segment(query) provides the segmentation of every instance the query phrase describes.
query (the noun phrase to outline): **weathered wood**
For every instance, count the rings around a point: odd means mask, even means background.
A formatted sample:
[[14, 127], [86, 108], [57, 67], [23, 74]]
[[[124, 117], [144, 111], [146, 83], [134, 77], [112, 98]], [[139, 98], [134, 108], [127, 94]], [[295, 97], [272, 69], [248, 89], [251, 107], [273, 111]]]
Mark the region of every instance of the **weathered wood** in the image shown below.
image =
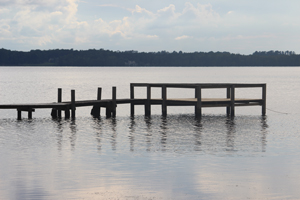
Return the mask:
[[72, 119], [75, 119], [76, 115], [76, 111], [75, 100], [75, 90], [71, 90], [71, 115]]
[[165, 117], [167, 116], [167, 90], [166, 85], [163, 85], [162, 88], [162, 116]]
[[[51, 108], [52, 110], [51, 114], [53, 118], [58, 118], [58, 110], [64, 110], [66, 119], [70, 118], [70, 109], [72, 112], [72, 117], [74, 120], [76, 107], [93, 106], [92, 112], [97, 116], [100, 116], [100, 107], [106, 107], [106, 117], [116, 116], [116, 108], [118, 104], [130, 104], [131, 106], [130, 115], [134, 116], [134, 105], [145, 105], [145, 116], [151, 116], [151, 105], [162, 105], [162, 115], [167, 116], [167, 106], [195, 106], [195, 116], [201, 116], [203, 107], [226, 107], [226, 111], [227, 115], [235, 116], [235, 106], [262, 106], [262, 115], [266, 115], [266, 84], [188, 84], [168, 84], [170, 83], [162, 84], [136, 84], [132, 83], [130, 86], [130, 99], [117, 99], [116, 94], [116, 87], [113, 87], [112, 92], [112, 99], [101, 99], [101, 88], [98, 87], [97, 100], [85, 100], [75, 101], [75, 90], [71, 90], [71, 101], [62, 102], [61, 89], [58, 89], [58, 101], [54, 103], [14, 104], [0, 105], [0, 109], [18, 109], [18, 119], [22, 119], [21, 112], [24, 111], [28, 112], [28, 116], [30, 119], [35, 108]], [[195, 98], [167, 99], [167, 87], [175, 88], [191, 88], [195, 89]], [[235, 88], [243, 88], [243, 87], [247, 88], [252, 87], [262, 87], [262, 98], [251, 99], [249, 98], [243, 99], [239, 98], [235, 98]], [[202, 89], [211, 89], [213, 88], [222, 88], [226, 89], [226, 98], [202, 98], [201, 93]], [[147, 87], [147, 98], [135, 99], [134, 94], [134, 87]], [[151, 99], [151, 87], [161, 87], [162, 95], [161, 99]]]
[[[62, 88], [58, 88], [58, 98], [57, 102], [60, 103], [62, 102]], [[58, 109], [57, 112], [57, 117], [60, 118], [61, 118], [61, 109]]]
[[202, 114], [201, 95], [202, 97], [201, 92], [201, 86], [197, 86], [195, 89], [195, 96], [197, 100], [197, 102], [195, 108], [195, 115], [197, 118], [201, 118]]
[[[230, 89], [232, 88], [228, 87], [227, 87], [226, 91], [226, 95], [227, 99], [228, 99], [232, 98], [230, 97], [231, 91]], [[230, 106], [227, 106], [226, 109], [226, 113], [229, 118], [230, 115]]]
[[149, 84], [147, 87], [147, 98], [145, 104], [145, 116], [150, 116], [151, 114], [151, 99], [150, 101], [151, 97], [151, 88]]
[[231, 98], [230, 109], [230, 116], [233, 117], [234, 117], [235, 113], [235, 87], [236, 86], [232, 85], [230, 91], [231, 89], [230, 100]]
[[[134, 85], [132, 84], [130, 84], [130, 99], [133, 100], [134, 98]], [[134, 115], [135, 110], [134, 109], [135, 104], [132, 102], [130, 104], [130, 114], [132, 118]]]

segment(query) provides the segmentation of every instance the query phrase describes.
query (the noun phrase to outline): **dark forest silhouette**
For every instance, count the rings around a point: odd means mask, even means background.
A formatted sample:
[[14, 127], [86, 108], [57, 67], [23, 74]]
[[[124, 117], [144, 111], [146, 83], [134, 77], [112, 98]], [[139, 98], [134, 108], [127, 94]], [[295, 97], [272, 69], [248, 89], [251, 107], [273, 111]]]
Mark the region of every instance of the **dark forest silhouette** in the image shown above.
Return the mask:
[[257, 51], [252, 54], [248, 55], [235, 54], [227, 52], [196, 52], [188, 53], [180, 51], [166, 52], [168, 51], [152, 52], [124, 51], [114, 51], [101, 49], [97, 50], [93, 49], [87, 50], [59, 49], [51, 50], [32, 50], [28, 52], [18, 51], [13, 51], [5, 49], [0, 49], [0, 66], [300, 66], [300, 55], [296, 54], [292, 51]]

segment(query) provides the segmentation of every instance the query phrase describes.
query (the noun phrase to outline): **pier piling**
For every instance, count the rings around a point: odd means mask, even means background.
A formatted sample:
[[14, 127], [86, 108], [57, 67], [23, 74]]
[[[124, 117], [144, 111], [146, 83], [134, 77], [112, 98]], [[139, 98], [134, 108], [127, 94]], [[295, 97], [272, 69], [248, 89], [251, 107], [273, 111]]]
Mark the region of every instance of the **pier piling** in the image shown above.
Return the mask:
[[[94, 105], [91, 111], [91, 115], [96, 118], [100, 117], [101, 109], [100, 105], [96, 104], [97, 105]], [[102, 88], [100, 87], [98, 87], [97, 94], [97, 100], [99, 101], [101, 100], [102, 92]]]
[[75, 117], [76, 113], [75, 100], [75, 90], [71, 90], [71, 115], [72, 119], [75, 119], [76, 115]]

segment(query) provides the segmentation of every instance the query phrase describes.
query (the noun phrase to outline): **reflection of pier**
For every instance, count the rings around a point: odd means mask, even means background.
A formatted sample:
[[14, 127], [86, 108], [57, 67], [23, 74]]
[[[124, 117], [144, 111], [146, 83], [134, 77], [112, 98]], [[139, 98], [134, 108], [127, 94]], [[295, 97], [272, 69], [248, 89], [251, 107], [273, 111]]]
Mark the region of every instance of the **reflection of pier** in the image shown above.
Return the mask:
[[[112, 92], [112, 99], [101, 99], [102, 89], [98, 88], [97, 100], [85, 100], [75, 101], [75, 90], [71, 90], [71, 101], [62, 102], [62, 90], [58, 88], [58, 101], [54, 103], [17, 104], [12, 104], [0, 105], [0, 109], [17, 109], [18, 113], [18, 119], [21, 119], [21, 112], [24, 111], [28, 112], [28, 118], [32, 118], [32, 113], [35, 109], [50, 108], [52, 109], [51, 114], [53, 118], [60, 118], [63, 110], [65, 113], [65, 118], [70, 118], [75, 119], [76, 107], [93, 106], [91, 113], [94, 117], [100, 117], [100, 108], [102, 107], [106, 108], [106, 117], [116, 117], [116, 108], [118, 104], [130, 104], [131, 108], [130, 112], [132, 117], [134, 114], [134, 109], [135, 105], [144, 105], [145, 109], [145, 116], [151, 116], [151, 105], [162, 105], [162, 116], [167, 116], [167, 106], [195, 106], [195, 116], [199, 118], [202, 114], [202, 108], [207, 107], [226, 107], [226, 112], [228, 116], [235, 116], [235, 107], [240, 106], [261, 106], [263, 117], [266, 113], [266, 84], [222, 84], [218, 83], [212, 84], [206, 84], [194, 83], [190, 84], [186, 83], [178, 83], [174, 84], [166, 83], [130, 83], [130, 99], [117, 99], [116, 91], [116, 87], [113, 87]], [[235, 88], [262, 88], [262, 98], [235, 98]], [[195, 93], [194, 98], [167, 98], [167, 88], [179, 88], [194, 89]], [[222, 98], [202, 98], [202, 89], [226, 89], [226, 97]], [[146, 94], [146, 98], [135, 98], [135, 93], [134, 91], [135, 87], [146, 87], [147, 91]], [[157, 98], [155, 99], [151, 98], [151, 88], [161, 88], [161, 98]]]
[[[141, 153], [150, 152], [175, 152], [180, 154], [190, 152], [219, 153], [242, 152], [262, 152], [266, 151], [266, 140], [268, 127], [266, 117], [248, 116], [244, 116], [236, 118], [225, 118], [218, 116], [206, 116], [199, 120], [189, 116], [175, 116], [173, 115], [167, 118], [156, 116], [152, 118], [147, 117], [127, 118], [122, 120], [128, 123], [117, 123], [113, 118], [102, 120], [101, 118], [95, 127], [97, 146], [111, 146], [111, 151], [123, 151], [126, 149], [131, 152]], [[106, 130], [100, 134], [98, 133], [100, 129]], [[120, 130], [124, 134], [117, 134]], [[107, 149], [97, 149], [107, 151]]]

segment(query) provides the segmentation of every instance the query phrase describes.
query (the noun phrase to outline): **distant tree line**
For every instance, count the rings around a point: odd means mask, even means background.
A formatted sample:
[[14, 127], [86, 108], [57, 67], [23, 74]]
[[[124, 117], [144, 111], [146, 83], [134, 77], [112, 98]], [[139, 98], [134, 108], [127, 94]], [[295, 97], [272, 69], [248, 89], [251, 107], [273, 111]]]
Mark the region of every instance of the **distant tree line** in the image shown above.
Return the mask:
[[248, 55], [235, 54], [227, 52], [198, 52], [188, 53], [180, 51], [166, 52], [168, 51], [152, 52], [122, 51], [113, 51], [101, 49], [97, 50], [93, 49], [87, 50], [60, 49], [50, 50], [32, 50], [28, 52], [7, 50], [2, 48], [0, 51], [0, 66], [300, 66], [300, 55], [296, 54], [292, 51], [257, 51], [252, 54]]

